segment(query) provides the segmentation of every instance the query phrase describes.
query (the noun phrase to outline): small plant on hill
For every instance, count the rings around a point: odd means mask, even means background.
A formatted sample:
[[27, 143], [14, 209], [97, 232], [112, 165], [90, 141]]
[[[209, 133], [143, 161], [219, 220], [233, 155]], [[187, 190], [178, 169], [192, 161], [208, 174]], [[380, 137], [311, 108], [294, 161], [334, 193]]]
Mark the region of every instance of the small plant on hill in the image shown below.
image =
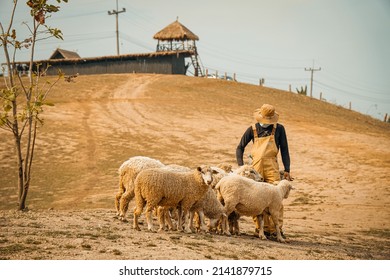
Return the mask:
[[300, 91], [297, 87], [296, 89], [298, 94], [301, 94], [307, 96], [307, 87], [306, 85], [304, 89], [302, 85]]
[[[58, 39], [62, 39], [62, 34], [61, 30], [47, 26], [45, 22], [48, 17], [59, 11], [59, 7], [54, 5], [49, 4], [47, 0], [30, 0], [26, 2], [30, 10], [31, 24], [24, 23], [29, 31], [29, 36], [23, 39], [19, 39], [17, 31], [13, 28], [13, 24], [15, 12], [18, 6], [18, 0], [14, 0], [9, 22], [8, 27], [4, 27], [0, 20], [0, 46], [2, 47], [6, 61], [6, 69], [3, 68], [5, 88], [0, 89], [0, 128], [7, 130], [13, 135], [15, 146], [17, 166], [18, 182], [18, 206], [19, 210], [25, 210], [28, 191], [30, 186], [35, 144], [37, 135], [37, 128], [44, 123], [40, 115], [43, 111], [44, 105], [53, 105], [46, 101], [48, 95], [53, 86], [62, 76], [61, 72], [54, 83], [47, 83], [41, 86], [40, 78], [47, 71], [33, 61], [36, 44], [37, 41], [53, 37]], [[17, 52], [27, 48], [30, 52], [30, 58], [27, 67], [30, 72], [27, 82], [21, 77], [25, 66], [17, 65], [15, 60]], [[58, 3], [64, 2], [68, 2], [68, 0], [57, 0]]]

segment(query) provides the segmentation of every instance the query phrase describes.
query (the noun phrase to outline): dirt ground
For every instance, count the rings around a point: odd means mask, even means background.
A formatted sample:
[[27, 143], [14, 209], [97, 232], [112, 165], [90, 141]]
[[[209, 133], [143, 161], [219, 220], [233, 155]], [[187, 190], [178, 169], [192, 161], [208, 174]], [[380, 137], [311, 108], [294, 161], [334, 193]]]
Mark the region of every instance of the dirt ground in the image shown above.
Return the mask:
[[[125, 74], [121, 75], [79, 76], [74, 83], [59, 82], [49, 98], [56, 105], [45, 110], [45, 122], [38, 137], [33, 179], [27, 202], [29, 212], [15, 211], [17, 202], [15, 158], [12, 137], [0, 129], [0, 259], [18, 260], [23, 259], [113, 259], [248, 260], [262, 259], [291, 260], [390, 259], [390, 125], [352, 111], [318, 100], [288, 92], [241, 83], [181, 76]], [[263, 241], [253, 236], [254, 226], [250, 217], [241, 217], [240, 222], [242, 235], [229, 237], [215, 234], [188, 234], [176, 232], [149, 233], [143, 223], [141, 232], [133, 230], [130, 224], [115, 219], [114, 199], [117, 188], [119, 166], [131, 156], [141, 155], [155, 158], [167, 164], [173, 163], [193, 167], [202, 164], [216, 164], [226, 161], [236, 167], [235, 149], [243, 133], [253, 123], [252, 112], [264, 103], [274, 104], [288, 135], [291, 160], [291, 170], [295, 188], [285, 202], [284, 231], [290, 243], [282, 244], [271, 240]], [[128, 220], [132, 219], [132, 211], [128, 212]], [[250, 152], [250, 144], [245, 151]]]

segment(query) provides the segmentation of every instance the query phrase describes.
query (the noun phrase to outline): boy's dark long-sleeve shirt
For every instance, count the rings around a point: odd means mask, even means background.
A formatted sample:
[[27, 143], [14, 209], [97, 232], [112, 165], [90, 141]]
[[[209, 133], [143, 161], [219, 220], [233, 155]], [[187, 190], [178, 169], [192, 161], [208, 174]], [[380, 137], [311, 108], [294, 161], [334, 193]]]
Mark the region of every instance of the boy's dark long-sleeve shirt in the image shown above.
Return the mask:
[[[284, 171], [290, 172], [290, 159], [287, 138], [284, 126], [278, 123], [275, 132], [275, 142], [277, 147], [281, 154], [282, 161], [284, 166]], [[241, 139], [241, 140], [236, 150], [236, 157], [238, 165], [240, 166], [244, 164], [243, 159], [244, 152], [245, 148], [250, 141], [254, 142], [254, 138], [252, 126], [250, 126], [245, 132]], [[273, 124], [266, 128], [261, 127], [259, 123], [256, 123], [256, 129], [259, 137], [269, 136], [272, 132]]]

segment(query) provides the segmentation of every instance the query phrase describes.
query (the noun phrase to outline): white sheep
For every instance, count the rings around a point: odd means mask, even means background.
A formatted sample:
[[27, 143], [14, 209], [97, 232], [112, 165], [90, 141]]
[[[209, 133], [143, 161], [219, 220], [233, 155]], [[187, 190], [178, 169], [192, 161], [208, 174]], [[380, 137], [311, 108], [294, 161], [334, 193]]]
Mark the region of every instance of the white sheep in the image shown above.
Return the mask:
[[[233, 174], [237, 174], [242, 176], [253, 180], [258, 182], [262, 182], [265, 180], [264, 179], [261, 174], [256, 171], [253, 166], [248, 164], [244, 164], [244, 165], [238, 167], [237, 169], [233, 170]], [[239, 234], [239, 225], [238, 220], [240, 217], [238, 213], [234, 212], [233, 212], [228, 216], [229, 231], [233, 234]]]
[[125, 216], [128, 209], [129, 202], [133, 199], [134, 195], [134, 182], [137, 176], [140, 171], [152, 168], [158, 168], [166, 166], [158, 160], [151, 158], [143, 156], [135, 156], [130, 158], [121, 165], [118, 171], [119, 175], [119, 189], [116, 195], [115, 200], [115, 204], [117, 215], [121, 219], [125, 219]]
[[[189, 227], [188, 218], [188, 214], [189, 210], [196, 202], [202, 198], [207, 191], [213, 179], [212, 174], [213, 172], [209, 166], [202, 166], [188, 172], [177, 172], [161, 168], [144, 170], [139, 173], [134, 183], [135, 187], [134, 189], [135, 193], [136, 206], [134, 212], [133, 228], [140, 230], [138, 223], [138, 218], [146, 205], [145, 213], [149, 231], [153, 231], [153, 225], [151, 215], [152, 210], [157, 206], [174, 207], [179, 207], [184, 215], [178, 214], [178, 229], [182, 229], [181, 217], [184, 217], [185, 232], [192, 232]], [[161, 223], [159, 231], [163, 229], [163, 225]]]
[[277, 238], [278, 242], [286, 242], [281, 235], [279, 225], [279, 214], [283, 205], [282, 203], [283, 199], [287, 198], [291, 189], [293, 189], [290, 181], [284, 180], [280, 181], [278, 185], [261, 182], [257, 182], [240, 176], [232, 176], [223, 177], [220, 182], [217, 184], [216, 189], [218, 192], [218, 198], [224, 201], [224, 205], [227, 216], [234, 211], [241, 215], [254, 217], [257, 217], [259, 224], [259, 236], [261, 239], [265, 239], [264, 230], [263, 211], [268, 207], [276, 228]]
[[[208, 227], [208, 230], [215, 227], [217, 222], [220, 221], [221, 223], [221, 230], [223, 234], [231, 235], [226, 229], [226, 214], [223, 207], [221, 203], [217, 198], [216, 194], [209, 190], [204, 197], [193, 206], [190, 212], [191, 216], [190, 217], [191, 227], [192, 225], [192, 220], [195, 211], [197, 214], [197, 223], [202, 231], [205, 229], [204, 215], [210, 219]], [[252, 179], [256, 181], [262, 181], [263, 178], [261, 176], [252, 166], [248, 165], [244, 165], [233, 171], [233, 173], [229, 172], [226, 172], [218, 166], [222, 166], [226, 166], [226, 164], [220, 164], [216, 167], [214, 166], [211, 167], [214, 172], [213, 175], [213, 180], [211, 188], [214, 188], [219, 181], [224, 177], [232, 174], [236, 174], [242, 176]], [[238, 224], [238, 222], [234, 220], [233, 225]], [[230, 168], [226, 169], [230, 171]], [[229, 226], [232, 228], [234, 226]]]

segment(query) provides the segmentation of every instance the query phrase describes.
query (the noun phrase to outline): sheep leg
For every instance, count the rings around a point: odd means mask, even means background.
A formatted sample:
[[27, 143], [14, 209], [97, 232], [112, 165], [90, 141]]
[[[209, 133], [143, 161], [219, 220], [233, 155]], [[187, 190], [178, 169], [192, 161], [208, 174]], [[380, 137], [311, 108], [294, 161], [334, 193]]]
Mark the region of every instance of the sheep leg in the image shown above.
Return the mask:
[[121, 189], [116, 195], [115, 200], [115, 206], [116, 212], [116, 216], [120, 216], [120, 200], [124, 192], [125, 191]]
[[[170, 215], [170, 211], [168, 207], [164, 207], [160, 206], [159, 208], [158, 206], [158, 212], [157, 210], [158, 216], [157, 214], [160, 223], [160, 227], [158, 231], [167, 230], [174, 230], [174, 228]], [[167, 225], [168, 223], [168, 227]]]
[[163, 207], [159, 206], [157, 209], [157, 215], [159, 223], [159, 227], [158, 232], [160, 232], [164, 230], [165, 230], [165, 209]]
[[237, 216], [236, 214], [233, 220], [233, 231], [235, 235], [240, 235], [239, 222], [240, 221], [238, 221], [240, 217], [237, 213]]
[[231, 234], [229, 230], [228, 229], [228, 218], [226, 214], [222, 214], [220, 221], [221, 219], [221, 226], [222, 234], [224, 234], [230, 236]]
[[258, 217], [257, 216], [253, 216], [252, 218], [255, 224], [255, 232], [258, 233], [259, 231], [259, 224]]
[[234, 234], [234, 220], [229, 216], [228, 220], [229, 232], [232, 234]]
[[137, 206], [137, 207], [134, 208], [133, 223], [133, 229], [135, 229], [139, 231], [141, 230], [138, 223], [138, 218], [142, 212], [143, 208], [143, 205], [141, 208]]
[[191, 231], [191, 232], [195, 232], [195, 229], [193, 225], [193, 221], [195, 213], [194, 211], [189, 211], [189, 227]]
[[147, 208], [146, 206], [145, 214], [148, 227], [148, 230], [152, 232], [155, 232], [154, 227], [153, 229], [152, 212], [154, 208], [154, 206], [148, 203]]
[[129, 204], [129, 202], [133, 199], [135, 195], [134, 190], [131, 190], [130, 192], [129, 188], [122, 196], [120, 200], [120, 219], [125, 220], [125, 216], [128, 210]]
[[178, 212], [178, 216], [177, 229], [179, 231], [183, 231], [183, 220], [182, 222], [183, 214], [182, 216], [183, 212], [182, 207], [180, 204], [177, 208]]
[[146, 203], [146, 201], [138, 191], [135, 195], [136, 201], [136, 207], [134, 208], [133, 223], [133, 228], [139, 231], [140, 231], [139, 225], [138, 222], [138, 218], [141, 214]]
[[240, 235], [239, 229], [239, 225], [238, 220], [240, 216], [239, 215], [237, 212], [233, 211], [230, 215], [229, 213], [228, 219], [229, 231], [231, 234]]
[[214, 228], [217, 233], [218, 233], [218, 232], [220, 225], [221, 221], [220, 219], [216, 219], [210, 218], [207, 226], [207, 232], [210, 232], [214, 230]]
[[120, 200], [123, 194], [125, 193], [126, 189], [126, 188], [123, 183], [123, 178], [124, 177], [120, 176], [119, 185], [119, 189], [117, 195], [116, 193], [115, 201], [116, 215], [119, 216], [120, 214]]
[[256, 229], [257, 227], [259, 231], [258, 234], [259, 238], [263, 240], [267, 240], [266, 236], [264, 234], [264, 222], [263, 215], [261, 214], [257, 216], [256, 217]]
[[198, 211], [199, 225], [200, 230], [204, 232], [209, 231], [206, 227], [205, 225], [205, 221], [204, 214], [203, 210], [199, 210], [201, 211]]
[[170, 209], [168, 208], [164, 208], [164, 214], [165, 220], [168, 225], [168, 229], [172, 231], [173, 229], [174, 231], [174, 226], [172, 221], [170, 213]]
[[[169, 230], [175, 231], [173, 230], [178, 230], [178, 219], [179, 211], [177, 207], [173, 207], [175, 208], [171, 208], [166, 212], [168, 225]], [[176, 221], [176, 227], [175, 225], [172, 220]]]
[[272, 211], [271, 213], [271, 217], [275, 225], [276, 232], [277, 236], [277, 241], [282, 242], [280, 243], [285, 243], [286, 241], [281, 235], [279, 224], [279, 216], [278, 211]]
[[182, 212], [183, 210], [184, 222], [184, 231], [187, 233], [192, 233], [194, 232], [190, 229], [189, 224], [189, 212], [188, 207], [183, 207]]

